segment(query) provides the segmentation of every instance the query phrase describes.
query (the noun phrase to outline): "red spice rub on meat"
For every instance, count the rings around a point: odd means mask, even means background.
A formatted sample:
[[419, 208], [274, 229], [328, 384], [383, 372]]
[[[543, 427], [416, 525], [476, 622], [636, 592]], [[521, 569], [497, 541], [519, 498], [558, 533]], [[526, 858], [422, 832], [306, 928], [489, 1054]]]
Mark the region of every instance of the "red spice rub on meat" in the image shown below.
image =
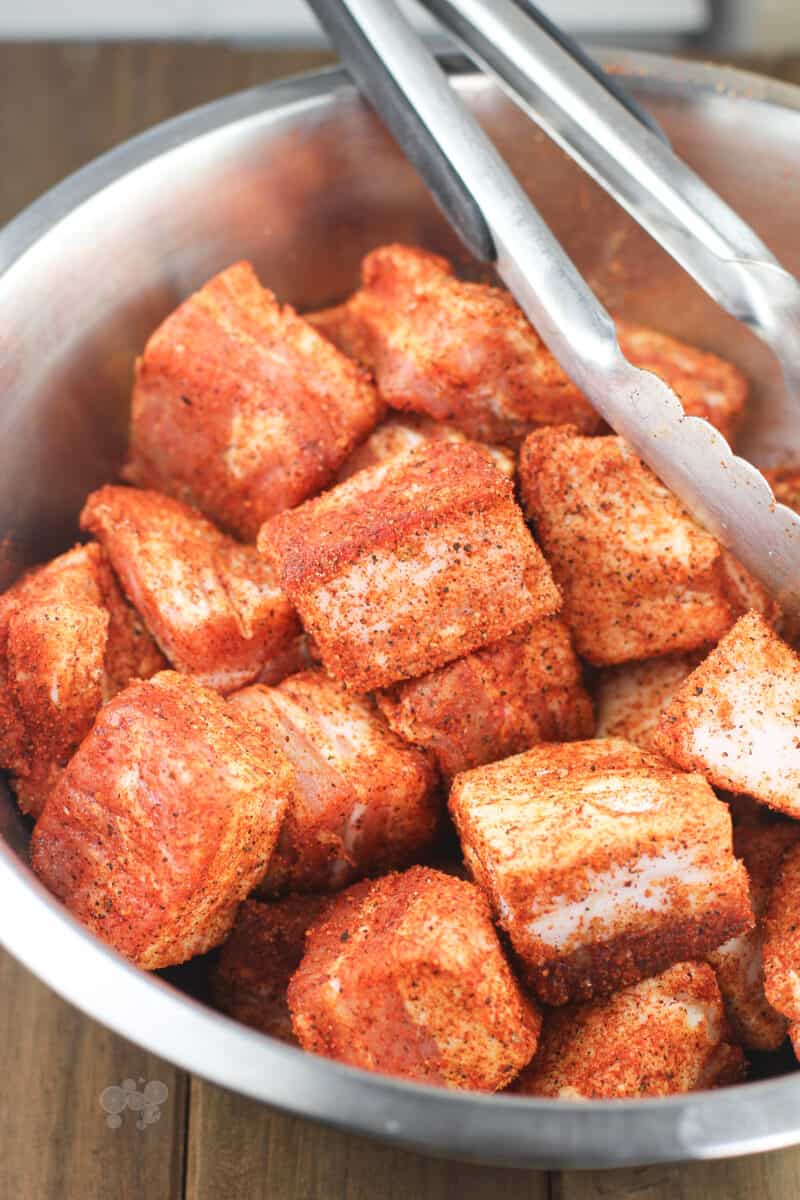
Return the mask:
[[244, 546], [223, 534], [196, 511], [161, 493], [127, 487], [107, 486], [89, 495], [80, 523], [101, 541], [127, 593], [173, 666], [209, 686], [226, 692], [254, 680], [273, 658], [288, 649], [299, 631], [298, 617], [278, 587], [274, 572], [252, 546]]
[[100, 707], [133, 677], [148, 677], [166, 664], [136, 614], [124, 601], [104, 553], [98, 545], [78, 546], [26, 575], [0, 597], [0, 766], [10, 771], [22, 810], [38, 816], [61, 770], [89, 730]]
[[478, 449], [465, 445], [431, 442], [408, 454], [358, 473], [322, 496], [275, 518], [262, 528], [258, 546], [277, 567], [280, 582], [313, 637], [327, 671], [356, 690], [365, 691], [433, 670], [442, 664], [503, 637], [558, 609], [561, 600], [547, 565], [527, 529], [513, 498], [513, 485]]
[[780, 822], [762, 827], [742, 826], [734, 829], [734, 852], [744, 863], [748, 874], [751, 902], [757, 923], [753, 929], [730, 940], [709, 955], [708, 960], [715, 970], [735, 1040], [748, 1049], [770, 1051], [778, 1048], [786, 1036], [788, 1022], [767, 1000], [764, 989], [763, 948], [765, 932], [765, 916], [784, 856], [800, 840], [800, 823]]
[[597, 722], [596, 736], [623, 738], [645, 749], [651, 749], [652, 738], [656, 730], [661, 712], [687, 677], [703, 658], [701, 651], [690, 654], [670, 655], [650, 660], [626, 663], [599, 671], [594, 693]]
[[266, 871], [293, 785], [293, 771], [287, 759], [262, 743], [246, 724], [236, 719], [218, 694], [175, 672], [161, 672], [150, 681], [133, 683], [101, 710], [93, 728], [64, 771], [37, 824], [31, 843], [31, 864], [43, 882], [84, 925], [139, 966], [154, 969], [182, 962], [222, 942], [233, 924], [237, 904], [251, 891]]
[[406, 744], [391, 731], [369, 697], [355, 695], [320, 671], [307, 671], [287, 678], [275, 688], [252, 686], [233, 695], [228, 702], [237, 715], [249, 720], [264, 742], [284, 752], [295, 768], [296, 786], [262, 889], [267, 892], [340, 888], [362, 876], [408, 865], [430, 850], [439, 821], [441, 802], [436, 792], [436, 775], [424, 752]]
[[[455, 427], [429, 418], [410, 415], [401, 417], [395, 414], [382, 422], [368, 438], [355, 449], [342, 466], [337, 475], [337, 482], [343, 482], [358, 471], [385, 461], [419, 447], [428, 441], [441, 441], [463, 443], [468, 441], [465, 435]], [[513, 479], [516, 471], [516, 460], [513, 451], [500, 446], [492, 446], [472, 441], [472, 445], [478, 447], [505, 474]]]
[[746, 872], [732, 855], [731, 818], [727, 807], [700, 776], [678, 772], [663, 759], [616, 738], [557, 745], [543, 744], [515, 757], [466, 772], [455, 779], [449, 802], [468, 868], [489, 897], [499, 923], [505, 929], [535, 991], [543, 1002], [556, 1005], [592, 998], [651, 975], [677, 961], [699, 957], [752, 925]]
[[390, 244], [370, 252], [362, 263], [362, 287], [342, 306], [309, 316], [314, 325], [337, 345], [372, 368], [382, 398], [392, 407], [452, 423], [475, 440], [516, 446], [533, 428], [570, 421], [589, 433], [599, 426], [599, 416], [550, 353], [508, 292], [481, 284], [458, 281], [446, 260], [419, 248]]
[[715, 786], [748, 794], [760, 802], [795, 817], [800, 816], [800, 658], [756, 612], [743, 616], [697, 669], [686, 680], [662, 714], [653, 744], [682, 768], [701, 772]]
[[212, 980], [213, 999], [216, 1006], [238, 1021], [288, 1043], [296, 1044], [287, 1002], [288, 984], [303, 955], [307, 931], [326, 909], [329, 903], [328, 897], [306, 894], [288, 897], [268, 903], [248, 899], [239, 908], [233, 928], [222, 949]]
[[567, 628], [558, 617], [544, 617], [524, 631], [452, 662], [425, 676], [394, 685], [375, 698], [392, 728], [409, 742], [420, 745], [433, 755], [441, 772], [448, 780], [461, 771], [517, 753], [543, 741], [565, 741], [592, 736], [594, 723], [591, 703], [582, 685], [581, 667], [573, 651]]
[[764, 987], [767, 1000], [775, 1009], [789, 1020], [789, 1035], [798, 1058], [800, 1058], [800, 845], [795, 845], [786, 852], [776, 877], [767, 907], [763, 949]]
[[[392, 407], [451, 422], [478, 440], [516, 445], [534, 428], [571, 422], [589, 434], [600, 422], [586, 397], [571, 382], [508, 293], [483, 284], [458, 281], [446, 260], [414, 246], [388, 245], [373, 250], [362, 262], [362, 287], [342, 305], [307, 316], [309, 321], [339, 348], [373, 368], [382, 396]], [[730, 363], [669, 336], [627, 321], [617, 320], [617, 335], [624, 354], [636, 365], [654, 372], [675, 390], [689, 415], [704, 417], [730, 439], [741, 422], [748, 391], [744, 375]]]
[[540, 429], [526, 440], [520, 456], [519, 471], [523, 502], [564, 597], [563, 615], [572, 632], [578, 654], [599, 667], [678, 652], [692, 651], [718, 640], [747, 608], [760, 608], [772, 617], [777, 613], [767, 594], [717, 542], [690, 519], [678, 501], [620, 437], [583, 438], [574, 427]]
[[405, 873], [355, 885], [335, 900], [328, 912], [309, 932], [305, 956], [291, 981], [288, 994], [294, 1032], [304, 1049], [356, 1066], [446, 1087], [493, 1091], [505, 1087], [533, 1056], [541, 1018], [518, 986], [505, 959], [484, 899], [474, 885], [426, 868], [414, 867]]
[[131, 483], [162, 490], [201, 509], [225, 529], [243, 538], [254, 538], [262, 522], [274, 513], [297, 504], [326, 485], [355, 445], [372, 430], [383, 408], [367, 375], [289, 307], [282, 307], [271, 292], [261, 287], [250, 264], [242, 262], [229, 267], [182, 303], [152, 335], [137, 366], [132, 402], [130, 457], [124, 475]]
[[539, 1049], [531, 1065], [518, 1077], [513, 1090], [526, 1095], [567, 1099], [603, 1099], [644, 1098], [689, 1092], [737, 1082], [744, 1077], [744, 1059], [740, 1048], [731, 1045], [720, 993], [712, 970], [703, 963], [681, 961], [659, 975], [625, 988], [608, 999], [548, 1012], [544, 1018]]

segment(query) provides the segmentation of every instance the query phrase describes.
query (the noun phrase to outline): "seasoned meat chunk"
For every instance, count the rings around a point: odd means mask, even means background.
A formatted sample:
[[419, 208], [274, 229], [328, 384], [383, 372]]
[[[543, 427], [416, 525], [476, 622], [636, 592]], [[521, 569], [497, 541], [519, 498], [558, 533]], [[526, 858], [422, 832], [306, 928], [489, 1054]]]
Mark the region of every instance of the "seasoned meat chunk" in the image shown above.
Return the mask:
[[244, 546], [223, 534], [196, 511], [161, 493], [127, 487], [107, 486], [89, 495], [80, 522], [101, 541], [127, 594], [173, 666], [209, 686], [228, 692], [255, 679], [271, 659], [285, 651], [299, 632], [298, 617], [276, 584], [275, 574], [252, 546]]
[[448, 261], [418, 248], [391, 244], [372, 251], [362, 262], [362, 287], [342, 306], [309, 316], [314, 326], [346, 352], [372, 368], [382, 398], [393, 408], [422, 414], [453, 424], [475, 440], [514, 446], [536, 427], [571, 422], [587, 433], [599, 426], [599, 416], [550, 353], [509, 293], [483, 284], [458, 281]]
[[662, 713], [653, 745], [685, 770], [698, 771], [716, 786], [749, 795], [758, 801], [794, 817], [800, 817], [800, 661], [796, 653], [780, 639], [757, 612], [742, 617], [699, 667], [689, 676]]
[[565, 599], [563, 615], [572, 632], [578, 654], [599, 667], [697, 649], [718, 640], [747, 608], [760, 607], [771, 616], [776, 612], [765, 591], [735, 563], [714, 538], [695, 525], [672, 494], [642, 462], [623, 439], [616, 437], [584, 438], [572, 427], [538, 430], [527, 439], [520, 456], [519, 471], [524, 505]]
[[[568, 378], [508, 293], [482, 284], [458, 281], [448, 261], [422, 249], [390, 244], [372, 251], [362, 262], [362, 286], [346, 303], [308, 316], [308, 320], [340, 349], [373, 369], [382, 396], [392, 407], [451, 422], [478, 440], [516, 445], [534, 428], [570, 422], [589, 434], [600, 422], [588, 400]], [[742, 372], [728, 362], [671, 337], [627, 321], [616, 320], [617, 334], [623, 352], [635, 365], [654, 372], [675, 390], [689, 415], [704, 417], [730, 439], [741, 422], [748, 391]]]
[[405, 873], [355, 885], [338, 897], [308, 935], [306, 952], [289, 985], [288, 999], [295, 1034], [304, 1049], [359, 1067], [445, 1087], [492, 1091], [504, 1088], [530, 1059], [536, 1047], [540, 1017], [518, 986], [505, 959], [484, 898], [472, 884], [430, 869], [415, 866]]
[[433, 755], [441, 773], [448, 779], [465, 770], [512, 755], [543, 741], [567, 741], [592, 736], [594, 723], [591, 703], [582, 685], [581, 667], [573, 651], [568, 631], [559, 617], [544, 617], [524, 631], [468, 655], [419, 678], [402, 682], [377, 695], [377, 702], [392, 728], [407, 741], [423, 747]]
[[213, 999], [216, 1006], [238, 1021], [288, 1043], [296, 1044], [287, 1002], [288, 984], [303, 955], [307, 931], [326, 909], [329, 903], [328, 897], [307, 894], [287, 897], [268, 903], [247, 899], [239, 908], [233, 928], [223, 947], [212, 978]]
[[734, 852], [744, 863], [748, 873], [751, 903], [757, 923], [753, 929], [730, 940], [708, 955], [708, 960], [715, 970], [735, 1040], [748, 1049], [768, 1051], [777, 1049], [786, 1037], [788, 1021], [770, 1005], [765, 995], [762, 955], [764, 938], [764, 918], [775, 882], [785, 853], [800, 840], [800, 826], [790, 822], [781, 822], [763, 827], [743, 826], [734, 829]]
[[126, 600], [108, 557], [99, 545], [95, 545], [98, 568], [98, 581], [109, 617], [104, 666], [103, 687], [104, 700], [109, 700], [135, 679], [147, 679], [168, 666], [167, 662], [138, 611]]
[[29, 770], [17, 775], [10, 776], [9, 781], [21, 811], [35, 819], [39, 817], [43, 811], [49, 796], [59, 780], [64, 768], [64, 763], [45, 758], [35, 759]]
[[699, 957], [752, 925], [746, 870], [733, 858], [731, 820], [727, 807], [700, 776], [680, 773], [659, 757], [618, 739], [539, 746], [515, 757], [457, 776], [449, 800], [467, 865], [489, 897], [500, 925], [505, 929], [538, 997], [550, 1005], [590, 999], [656, 973], [677, 961]]
[[289, 308], [281, 306], [271, 292], [261, 287], [249, 263], [238, 263], [216, 276], [170, 315], [151, 337], [137, 366], [132, 402], [130, 457], [124, 475], [130, 483], [164, 491], [197, 507], [226, 530], [244, 539], [254, 538], [262, 522], [271, 515], [296, 504], [325, 487], [354, 446], [373, 429], [383, 410], [369, 376]]
[[615, 322], [619, 344], [626, 357], [638, 367], [651, 371], [668, 384], [678, 396], [687, 415], [706, 418], [731, 443], [742, 421], [748, 394], [748, 386], [745, 377], [733, 364], [710, 353], [701, 351], [675, 338], [620, 319]]
[[776, 877], [767, 907], [763, 948], [764, 990], [768, 1001], [774, 1009], [789, 1020], [789, 1033], [796, 1055], [800, 1060], [800, 845], [794, 845], [786, 853]]
[[615, 1099], [655, 1097], [701, 1090], [738, 1081], [744, 1076], [744, 1059], [740, 1048], [731, 1044], [720, 992], [711, 969], [701, 962], [680, 962], [656, 976], [627, 987], [605, 999], [548, 1012], [544, 1018], [539, 1049], [532, 1063], [521, 1073], [512, 1090], [528, 1095], [566, 1099]]
[[[430, 440], [463, 443], [468, 441], [465, 435], [454, 426], [428, 418], [411, 415], [401, 417], [394, 415], [384, 420], [366, 440], [352, 452], [338, 472], [337, 482], [343, 482], [358, 471], [375, 465], [417, 448]], [[470, 443], [480, 448], [504, 474], [513, 479], [516, 471], [516, 461], [513, 452], [501, 446], [490, 446], [475, 442]]]
[[123, 599], [101, 548], [96, 545], [78, 546], [43, 566], [32, 570], [0, 597], [0, 766], [10, 771], [21, 809], [37, 817], [60, 771], [90, 729], [101, 704], [134, 677], [149, 677], [165, 664], [138, 617]]
[[64, 763], [88, 731], [102, 702], [104, 665], [109, 619], [98, 580], [98, 548], [79, 546], [27, 575], [0, 598], [0, 623], [2, 684], [0, 733], [3, 766], [18, 774], [29, 774], [37, 758]]
[[163, 671], [150, 681], [133, 683], [105, 706], [56, 785], [35, 828], [31, 845], [31, 864], [42, 881], [92, 932], [144, 969], [155, 969], [184, 961], [222, 942], [233, 924], [237, 905], [252, 890], [266, 871], [294, 782], [290, 762], [234, 716], [220, 696], [185, 676]]
[[369, 697], [354, 695], [320, 671], [307, 671], [287, 678], [275, 688], [252, 686], [233, 695], [228, 702], [237, 714], [250, 721], [265, 743], [283, 751], [295, 767], [296, 787], [262, 889], [270, 894], [288, 890], [322, 890], [339, 888], [362, 876], [408, 865], [429, 849], [438, 825], [440, 802], [435, 793], [435, 772], [423, 752], [405, 744], [387, 725]]
[[430, 442], [411, 452], [358, 473], [324, 495], [270, 521], [262, 529], [258, 546], [277, 567], [280, 585], [297, 608], [328, 672], [358, 691], [367, 691], [421, 674], [505, 636], [558, 609], [561, 600], [542, 555], [529, 534], [513, 498], [513, 484], [476, 449], [467, 445]]
[[596, 736], [622, 738], [646, 749], [652, 749], [651, 741], [658, 724], [659, 715], [683, 682], [702, 659], [703, 651], [690, 654], [668, 655], [657, 659], [627, 663], [601, 670], [598, 674], [594, 697], [597, 722]]

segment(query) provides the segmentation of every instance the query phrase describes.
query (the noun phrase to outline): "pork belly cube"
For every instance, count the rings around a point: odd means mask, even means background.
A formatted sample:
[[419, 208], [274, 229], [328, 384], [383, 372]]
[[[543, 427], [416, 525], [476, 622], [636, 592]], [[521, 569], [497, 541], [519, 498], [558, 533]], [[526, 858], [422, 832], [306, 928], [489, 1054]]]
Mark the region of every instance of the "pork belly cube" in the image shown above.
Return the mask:
[[645, 1098], [696, 1091], [736, 1082], [744, 1076], [744, 1059], [740, 1047], [731, 1045], [721, 996], [712, 970], [704, 963], [678, 962], [659, 975], [628, 986], [609, 998], [548, 1012], [544, 1018], [537, 1056], [517, 1079], [513, 1090], [527, 1095], [571, 1100]]
[[763, 962], [764, 920], [774, 884], [785, 855], [800, 839], [800, 826], [788, 821], [760, 827], [742, 826], [734, 829], [734, 852], [744, 863], [748, 873], [751, 903], [757, 923], [753, 929], [730, 940], [708, 955], [708, 961], [714, 967], [725, 1004], [734, 1039], [746, 1048], [763, 1051], [775, 1050], [781, 1045], [787, 1033], [788, 1021], [771, 1006], [765, 995]]
[[358, 691], [368, 691], [423, 673], [508, 635], [557, 610], [561, 600], [545, 561], [526, 528], [513, 497], [513, 484], [476, 449], [469, 445], [429, 442], [412, 452], [358, 473], [326, 494], [272, 520], [263, 527], [258, 546], [277, 567], [280, 583], [314, 639], [327, 672]]
[[716, 786], [743, 793], [790, 816], [800, 817], [800, 659], [777, 635], [757, 612], [751, 612], [742, 618], [686, 680], [662, 714], [653, 744], [666, 756], [686, 770], [698, 771]]
[[489, 897], [500, 925], [505, 929], [534, 990], [542, 1001], [555, 1005], [593, 998], [661, 971], [674, 962], [700, 957], [752, 924], [746, 872], [733, 856], [731, 822], [727, 807], [700, 776], [680, 773], [659, 757], [619, 739], [600, 739], [561, 745], [541, 745], [515, 757], [458, 775], [451, 790], [450, 805], [468, 868]]
[[29, 775], [37, 758], [64, 763], [88, 731], [102, 702], [104, 665], [109, 619], [98, 580], [98, 548], [79, 546], [26, 575], [0, 597], [0, 668], [2, 687], [0, 691], [0, 743], [3, 766], [16, 774]]
[[80, 523], [101, 541], [130, 601], [135, 605], [172, 666], [206, 685], [226, 692], [251, 682], [274, 657], [284, 652], [300, 631], [298, 617], [277, 585], [274, 572], [252, 546], [245, 546], [224, 535], [198, 512], [161, 493], [128, 487], [106, 486], [88, 496]]
[[598, 671], [594, 694], [596, 717], [596, 737], [622, 738], [646, 749], [652, 749], [652, 737], [657, 727], [660, 714], [683, 682], [702, 659], [703, 653], [671, 655], [640, 662], [630, 662]]
[[293, 785], [293, 770], [287, 758], [268, 745], [231, 713], [222, 697], [191, 679], [167, 670], [147, 682], [133, 683], [101, 709], [93, 728], [63, 772], [35, 828], [31, 844], [31, 864], [42, 881], [90, 931], [143, 968], [156, 969], [184, 961], [221, 943], [233, 925], [237, 906], [265, 874]]
[[743, 419], [748, 395], [747, 381], [741, 371], [729, 362], [711, 353], [704, 352], [677, 339], [630, 322], [617, 319], [615, 323], [619, 345], [626, 357], [638, 367], [653, 372], [668, 384], [678, 396], [687, 415], [705, 418], [731, 443]]
[[344, 462], [337, 473], [337, 483], [343, 482], [359, 471], [387, 461], [415, 449], [429, 441], [447, 441], [463, 443], [468, 439], [455, 427], [426, 418], [402, 417], [396, 415], [388, 417], [380, 423], [370, 436], [358, 446]]
[[388, 726], [369, 697], [355, 695], [317, 669], [290, 676], [276, 687], [252, 686], [233, 695], [228, 702], [237, 714], [250, 722], [266, 744], [283, 751], [295, 767], [296, 789], [280, 832], [278, 843], [262, 886], [268, 895], [289, 890], [323, 890], [340, 888], [362, 876], [408, 865], [429, 850], [438, 825], [440, 806], [433, 767], [421, 751], [405, 744]]
[[327, 484], [355, 445], [373, 429], [383, 409], [368, 375], [259, 283], [250, 264], [241, 262], [218, 274], [170, 315], [152, 335], [137, 366], [133, 393], [129, 460], [124, 473], [129, 482], [164, 491], [199, 508], [228, 531], [244, 539], [253, 539], [266, 518], [311, 496]]
[[[385, 461], [417, 448], [429, 441], [440, 441], [462, 443], [469, 441], [465, 435], [454, 426], [428, 418], [411, 415], [400, 417], [395, 415], [384, 420], [375, 430], [347, 459], [337, 474], [337, 482], [343, 482], [358, 471]], [[516, 470], [515, 455], [505, 447], [473, 442], [471, 444], [481, 449], [505, 475], [513, 480]]]
[[599, 417], [586, 398], [569, 379], [508, 292], [482, 284], [458, 281], [447, 261], [422, 249], [390, 244], [372, 251], [362, 262], [362, 286], [343, 306], [310, 316], [316, 328], [347, 353], [372, 367], [381, 397], [393, 408], [418, 413], [451, 423], [476, 440], [514, 446], [536, 427], [571, 422], [587, 433], [599, 427]]
[[578, 653], [597, 667], [694, 650], [718, 640], [747, 608], [759, 607], [774, 616], [774, 606], [764, 590], [727, 554], [715, 539], [693, 523], [674, 496], [619, 437], [583, 438], [574, 427], [541, 430], [528, 437], [520, 456], [519, 471], [523, 503], [564, 597], [563, 615], [571, 629]]
[[22, 810], [38, 817], [61, 770], [90, 729], [101, 704], [134, 677], [148, 677], [166, 664], [136, 615], [124, 601], [102, 550], [96, 545], [79, 546], [27, 574], [0, 597], [0, 767], [8, 770]]
[[785, 854], [776, 876], [767, 906], [763, 947], [764, 988], [767, 1000], [775, 1009], [789, 1020], [789, 1035], [796, 1053], [800, 1047], [800, 845], [794, 845]]
[[18, 775], [11, 775], [8, 780], [11, 788], [15, 795], [18, 806], [22, 812], [36, 820], [43, 811], [49, 796], [58, 782], [66, 764], [50, 759], [42, 758], [34, 761], [30, 769]]
[[565, 741], [590, 737], [594, 730], [592, 706], [582, 684], [582, 672], [565, 625], [558, 617], [544, 617], [524, 631], [454, 661], [423, 677], [398, 683], [375, 697], [390, 726], [403, 738], [430, 751], [445, 779], [451, 780], [457, 773], [519, 752], [542, 741]]
[[305, 954], [289, 985], [288, 997], [294, 1032], [304, 1049], [356, 1066], [444, 1087], [492, 1091], [504, 1088], [535, 1053], [540, 1021], [539, 1014], [520, 989], [504, 957], [485, 899], [474, 885], [428, 868], [414, 867], [406, 872], [355, 885], [335, 900], [325, 916], [309, 931]]
[[231, 934], [224, 944], [212, 978], [213, 1004], [235, 1019], [287, 1043], [296, 1044], [287, 1002], [287, 988], [292, 975], [299, 965], [304, 952], [306, 932], [328, 907], [329, 899], [323, 896], [298, 895], [266, 903], [251, 899], [240, 905]]

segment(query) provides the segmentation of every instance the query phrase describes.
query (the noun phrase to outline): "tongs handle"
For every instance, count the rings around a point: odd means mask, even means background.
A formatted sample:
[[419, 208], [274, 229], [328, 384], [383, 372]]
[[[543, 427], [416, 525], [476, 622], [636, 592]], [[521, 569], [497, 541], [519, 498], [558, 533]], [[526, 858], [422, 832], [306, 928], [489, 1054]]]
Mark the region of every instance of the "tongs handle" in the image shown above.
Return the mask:
[[414, 163], [451, 223], [477, 258], [493, 264], [558, 360], [569, 362], [574, 382], [594, 397], [599, 409], [595, 372], [605, 373], [621, 357], [611, 319], [544, 222], [490, 140], [453, 91], [446, 76], [392, 0], [308, 0], [364, 95], [369, 98], [409, 159]]
[[[765, 582], [788, 613], [800, 622], [800, 517], [775, 501], [765, 479], [751, 465], [733, 455], [723, 436], [701, 419], [685, 416], [678, 398], [659, 377], [633, 366], [621, 353], [612, 321], [547, 227], [491, 142], [451, 88], [448, 79], [391, 0], [308, 0], [362, 90], [376, 108], [471, 250], [494, 266], [557, 359], [598, 410], [679, 497], [698, 520]], [[664, 145], [623, 108], [622, 112], [653, 145]], [[613, 99], [597, 84], [609, 104]]]
[[770, 274], [765, 281], [745, 269], [752, 263], [779, 268], [778, 262], [750, 226], [674, 153], [666, 139], [656, 135], [602, 78], [565, 42], [562, 34], [525, 0], [419, 0], [463, 45], [468, 54], [494, 75], [511, 97], [648, 231], [721, 306], [770, 340], [775, 282]]
[[516, 0], [516, 2], [541, 29], [549, 37], [565, 51], [641, 123], [668, 145], [670, 141], [653, 116], [630, 95], [625, 88], [582, 48], [580, 44], [552, 21], [530, 0]]

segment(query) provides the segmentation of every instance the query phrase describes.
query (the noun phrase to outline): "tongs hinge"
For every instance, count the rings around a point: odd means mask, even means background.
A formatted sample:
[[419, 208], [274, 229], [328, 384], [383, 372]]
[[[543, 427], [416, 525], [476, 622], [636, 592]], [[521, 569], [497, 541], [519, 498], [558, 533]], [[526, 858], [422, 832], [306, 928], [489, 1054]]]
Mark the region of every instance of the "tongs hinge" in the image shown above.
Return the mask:
[[[496, 269], [556, 358], [609, 424], [626, 439], [703, 524], [768, 586], [788, 614], [800, 621], [800, 517], [775, 501], [763, 475], [733, 453], [724, 438], [705, 421], [685, 415], [676, 394], [656, 376], [633, 366], [620, 352], [613, 323], [439, 67], [392, 0], [308, 0], [362, 89], [376, 108], [473, 254]], [[769, 253], [752, 230], [672, 152], [668, 144], [594, 71], [587, 71], [584, 57], [533, 15], [526, 0], [424, 0], [426, 4], [554, 138], [623, 204], [714, 298], [760, 333], [781, 358], [787, 378], [800, 386], [797, 347], [800, 342], [800, 286]]]

